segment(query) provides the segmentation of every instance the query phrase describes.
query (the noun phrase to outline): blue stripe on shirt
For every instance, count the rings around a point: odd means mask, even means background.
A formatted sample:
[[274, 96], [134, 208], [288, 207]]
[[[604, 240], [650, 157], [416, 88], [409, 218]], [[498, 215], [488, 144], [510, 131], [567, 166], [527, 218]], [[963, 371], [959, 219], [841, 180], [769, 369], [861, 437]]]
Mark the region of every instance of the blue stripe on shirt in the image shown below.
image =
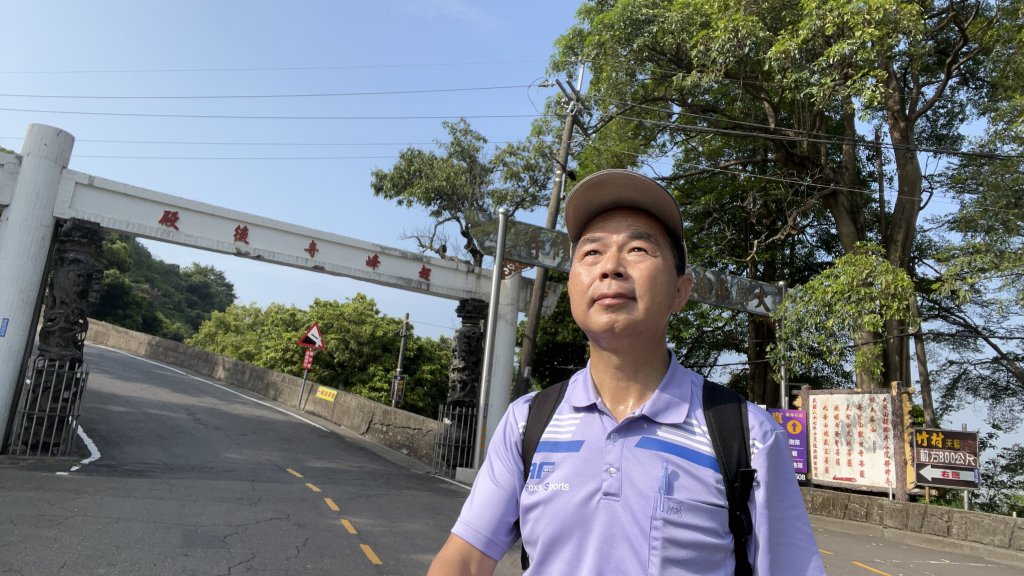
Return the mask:
[[715, 456], [706, 454], [684, 446], [661, 439], [648, 436], [644, 436], [637, 443], [635, 447], [648, 450], [670, 454], [693, 463], [710, 469], [716, 472], [721, 472]]
[[536, 453], [576, 453], [581, 451], [584, 441], [582, 440], [574, 440], [570, 441], [540, 441], [537, 446]]

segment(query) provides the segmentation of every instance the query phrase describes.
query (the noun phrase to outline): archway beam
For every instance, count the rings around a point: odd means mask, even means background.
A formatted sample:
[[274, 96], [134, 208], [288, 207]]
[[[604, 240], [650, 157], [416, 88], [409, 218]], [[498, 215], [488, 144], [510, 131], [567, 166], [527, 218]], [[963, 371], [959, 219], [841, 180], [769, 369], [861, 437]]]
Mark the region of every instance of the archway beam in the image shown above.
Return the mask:
[[[54, 216], [61, 219], [77, 218], [98, 223], [105, 228], [140, 237], [354, 279], [449, 299], [488, 298], [491, 271], [452, 260], [432, 257], [174, 196], [66, 169], [62, 175]], [[520, 302], [527, 302], [528, 286], [523, 286]]]

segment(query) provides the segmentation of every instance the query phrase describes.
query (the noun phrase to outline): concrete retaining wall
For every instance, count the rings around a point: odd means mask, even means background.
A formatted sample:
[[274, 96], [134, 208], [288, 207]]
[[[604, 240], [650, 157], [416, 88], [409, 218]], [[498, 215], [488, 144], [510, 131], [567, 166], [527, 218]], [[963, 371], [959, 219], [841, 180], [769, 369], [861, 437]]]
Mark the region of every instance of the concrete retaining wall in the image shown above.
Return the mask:
[[940, 538], [952, 543], [966, 543], [1007, 550], [1024, 556], [1024, 519], [909, 502], [895, 502], [882, 497], [850, 493], [823, 489], [801, 488], [809, 514], [873, 525], [885, 529], [902, 531]]
[[[132, 331], [99, 321], [90, 319], [87, 341], [188, 369], [211, 378], [242, 388], [292, 407], [297, 405], [301, 378], [276, 372], [198, 349], [176, 342]], [[305, 411], [346, 428], [372, 441], [412, 457], [428, 465], [432, 462], [434, 440], [437, 428], [436, 421], [339, 390], [335, 402], [329, 402], [310, 395], [305, 406]], [[312, 384], [315, 390], [316, 384], [307, 382], [307, 392]]]

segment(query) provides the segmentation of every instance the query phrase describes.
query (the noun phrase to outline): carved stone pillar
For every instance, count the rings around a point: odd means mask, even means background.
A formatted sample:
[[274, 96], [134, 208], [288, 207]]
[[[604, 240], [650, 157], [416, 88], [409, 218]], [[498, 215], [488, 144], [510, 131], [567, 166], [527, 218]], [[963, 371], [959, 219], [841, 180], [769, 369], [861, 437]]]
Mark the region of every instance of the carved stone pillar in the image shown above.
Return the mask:
[[88, 316], [98, 292], [95, 288], [101, 272], [96, 260], [102, 241], [102, 230], [98, 224], [72, 219], [60, 226], [52, 262], [52, 272], [45, 299], [43, 324], [39, 332], [38, 355], [31, 369], [31, 375], [22, 392], [23, 400], [20, 405], [21, 420], [14, 430], [10, 450], [12, 454], [39, 456], [66, 456], [73, 450], [81, 402], [88, 375], [83, 359], [85, 338], [88, 326]]
[[462, 320], [462, 325], [455, 333], [452, 346], [452, 360], [449, 378], [449, 388], [447, 400], [450, 405], [469, 406], [476, 406], [478, 402], [478, 389], [481, 375], [484, 346], [484, 338], [483, 323], [487, 315], [488, 303], [479, 299], [464, 299], [459, 302], [455, 312]]
[[98, 295], [96, 285], [102, 272], [97, 262], [97, 258], [102, 242], [102, 230], [98, 224], [71, 218], [60, 227], [53, 260], [51, 279], [45, 299], [43, 322], [39, 334], [38, 356], [50, 360], [70, 360], [77, 365], [83, 358], [85, 337], [88, 327], [88, 316]]

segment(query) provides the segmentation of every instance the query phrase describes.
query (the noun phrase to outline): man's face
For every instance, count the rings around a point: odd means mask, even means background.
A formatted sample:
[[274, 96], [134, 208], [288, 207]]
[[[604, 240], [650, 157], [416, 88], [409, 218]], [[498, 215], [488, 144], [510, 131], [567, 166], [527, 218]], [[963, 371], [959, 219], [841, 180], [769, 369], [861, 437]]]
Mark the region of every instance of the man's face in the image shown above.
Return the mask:
[[572, 316], [592, 342], [610, 338], [627, 338], [622, 342], [649, 345], [655, 340], [663, 343], [669, 315], [680, 310], [689, 297], [691, 282], [690, 275], [680, 276], [676, 274], [669, 238], [660, 222], [648, 213], [633, 209], [616, 209], [598, 215], [587, 224], [574, 250], [568, 285]]

